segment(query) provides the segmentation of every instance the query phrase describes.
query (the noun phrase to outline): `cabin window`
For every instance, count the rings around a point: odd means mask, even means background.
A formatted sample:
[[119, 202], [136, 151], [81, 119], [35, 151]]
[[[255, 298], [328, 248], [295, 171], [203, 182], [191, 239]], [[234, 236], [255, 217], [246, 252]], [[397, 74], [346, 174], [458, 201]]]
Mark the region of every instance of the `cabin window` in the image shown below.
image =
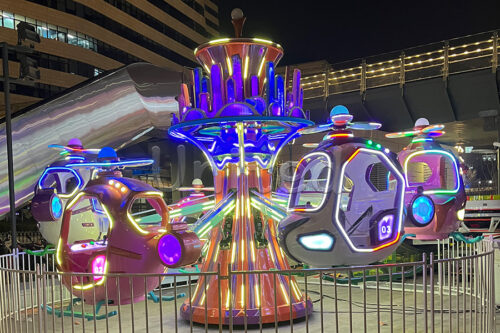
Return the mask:
[[68, 208], [71, 214], [69, 221], [69, 225], [68, 244], [80, 244], [80, 246], [71, 247], [74, 251], [76, 249], [81, 250], [90, 247], [95, 244], [104, 246], [110, 225], [110, 218], [97, 197], [83, 195], [72, 205]]
[[168, 217], [167, 210], [166, 206], [163, 200], [160, 196], [154, 195], [149, 196], [147, 195], [139, 195], [133, 199], [129, 207], [129, 213], [131, 217], [140, 227], [157, 226], [164, 225]]
[[331, 171], [332, 167], [330, 158], [326, 153], [320, 152], [315, 152], [308, 155], [299, 162], [294, 177], [292, 187], [292, 193], [290, 201], [289, 208], [295, 210], [314, 211], [319, 210], [325, 201], [329, 191]]
[[429, 151], [409, 156], [407, 162], [405, 163], [408, 185], [413, 187], [422, 186], [426, 191], [430, 190], [439, 191], [454, 191], [458, 189], [459, 185], [459, 181], [458, 166], [451, 154], [445, 151], [437, 150]]
[[42, 176], [39, 182], [41, 190], [42, 189], [54, 188], [58, 194], [67, 195], [71, 195], [75, 194], [78, 189], [78, 187], [82, 185], [82, 181], [79, 175], [73, 170], [65, 168], [60, 168], [54, 167], [48, 169]]

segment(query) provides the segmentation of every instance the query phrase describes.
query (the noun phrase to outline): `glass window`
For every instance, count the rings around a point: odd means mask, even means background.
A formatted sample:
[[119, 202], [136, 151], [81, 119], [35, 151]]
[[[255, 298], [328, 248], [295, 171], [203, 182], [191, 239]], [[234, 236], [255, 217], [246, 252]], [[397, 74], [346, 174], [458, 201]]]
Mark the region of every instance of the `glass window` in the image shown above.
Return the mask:
[[49, 24], [48, 27], [48, 38], [51, 39], [57, 39], [57, 27], [53, 25]]
[[167, 212], [167, 208], [163, 200], [160, 196], [152, 195], [154, 196], [138, 195], [132, 202], [129, 207], [129, 211], [130, 215], [138, 225], [142, 227], [153, 226], [160, 226], [165, 224], [168, 215]]
[[393, 239], [396, 235], [393, 228], [396, 215], [396, 207], [401, 204], [401, 198], [403, 186], [401, 177], [399, 182], [391, 176], [390, 170], [395, 171], [394, 167], [384, 154], [379, 151], [365, 150], [360, 150], [354, 157], [345, 162], [343, 169], [344, 171], [341, 192], [337, 198], [341, 202], [335, 216], [336, 220], [344, 230], [345, 234], [356, 248], [372, 248]]
[[62, 32], [58, 32], [57, 35], [57, 40], [62, 42], [66, 42], [67, 41], [66, 38], [66, 33]]
[[331, 170], [331, 162], [330, 157], [324, 153], [312, 153], [300, 161], [295, 172], [292, 188], [292, 194], [290, 202], [290, 209], [294, 209], [310, 211], [320, 209], [327, 196], [329, 189], [329, 181]]
[[424, 190], [455, 190], [458, 186], [459, 180], [457, 176], [458, 172], [456, 162], [448, 152], [444, 151], [433, 151], [414, 155], [410, 155], [409, 159], [405, 164], [408, 181], [408, 186], [423, 186]]
[[69, 32], [67, 36], [68, 38], [68, 44], [75, 45], [79, 44], [78, 43], [78, 39], [74, 34], [70, 33]]
[[78, 200], [74, 205], [69, 208], [71, 211], [71, 216], [69, 222], [69, 227], [68, 244], [71, 244], [71, 250], [75, 253], [84, 253], [88, 250], [94, 249], [97, 247], [105, 249], [107, 245], [106, 238], [109, 227], [109, 220], [98, 198], [85, 195], [78, 199]]
[[48, 38], [48, 32], [47, 28], [42, 27], [38, 26], [36, 28], [37, 32], [39, 35], [39, 36], [44, 38]]
[[3, 26], [7, 28], [14, 29], [14, 23], [13, 14], [9, 13], [4, 11], [2, 15], [3, 15]]

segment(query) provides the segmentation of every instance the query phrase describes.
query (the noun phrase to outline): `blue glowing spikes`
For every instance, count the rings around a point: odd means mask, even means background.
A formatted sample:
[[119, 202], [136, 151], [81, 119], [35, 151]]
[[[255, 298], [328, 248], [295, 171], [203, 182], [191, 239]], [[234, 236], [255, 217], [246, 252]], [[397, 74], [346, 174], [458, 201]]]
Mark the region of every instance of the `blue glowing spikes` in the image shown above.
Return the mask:
[[432, 200], [429, 196], [421, 195], [414, 199], [411, 205], [411, 212], [410, 216], [415, 223], [420, 226], [424, 226], [431, 222], [434, 217], [435, 208]]
[[109, 147], [103, 147], [100, 151], [98, 155], [98, 160], [114, 160], [114, 161], [118, 160], [118, 157], [116, 152], [113, 148]]

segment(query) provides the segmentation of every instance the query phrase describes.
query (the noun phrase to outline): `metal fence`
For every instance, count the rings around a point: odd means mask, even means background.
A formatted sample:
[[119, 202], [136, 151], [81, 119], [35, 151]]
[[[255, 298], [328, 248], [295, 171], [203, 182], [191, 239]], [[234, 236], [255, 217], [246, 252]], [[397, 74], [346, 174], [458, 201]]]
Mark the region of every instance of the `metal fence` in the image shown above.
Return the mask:
[[[489, 240], [468, 244], [445, 240], [438, 243], [437, 255], [424, 253], [421, 260], [402, 263], [321, 269], [278, 271], [239, 271], [221, 275], [221, 270], [209, 273], [187, 273], [154, 275], [162, 287], [155, 290], [153, 295], [144, 295], [146, 300], [126, 305], [110, 306], [106, 301], [99, 312], [99, 306], [82, 303], [78, 299], [78, 292], [73, 295], [61, 283], [62, 275], [71, 275], [79, 281], [90, 274], [65, 274], [56, 272], [53, 255], [33, 256], [22, 253], [0, 256], [0, 332], [202, 332], [242, 330], [246, 331], [307, 332], [495, 332], [494, 254], [493, 243]], [[198, 280], [201, 288], [208, 277], [216, 277], [220, 281], [237, 276], [245, 277], [251, 275], [260, 277], [270, 274], [275, 281], [282, 276], [294, 275], [301, 291], [313, 303], [313, 311], [300, 320], [289, 319], [282, 323], [275, 322], [270, 324], [247, 324], [245, 308], [238, 321], [225, 323], [221, 321], [217, 324], [199, 324], [180, 318], [179, 311], [182, 302], [189, 304]], [[118, 284], [137, 279], [145, 279], [153, 276], [145, 274], [107, 274], [107, 278], [121, 277], [115, 280]], [[219, 283], [218, 317], [233, 306], [232, 299], [226, 308], [226, 300], [222, 300]], [[216, 314], [205, 311], [205, 323], [208, 317]], [[115, 287], [106, 283], [107, 288]]]
[[304, 99], [323, 97], [335, 94], [357, 91], [364, 93], [367, 89], [390, 85], [398, 85], [402, 87], [405, 83], [429, 78], [442, 77], [444, 81], [452, 74], [485, 69], [491, 69], [495, 74], [499, 63], [499, 39], [498, 30], [449, 40], [389, 53], [341, 63], [331, 64], [318, 62], [317, 66], [312, 63], [292, 66], [303, 70]]

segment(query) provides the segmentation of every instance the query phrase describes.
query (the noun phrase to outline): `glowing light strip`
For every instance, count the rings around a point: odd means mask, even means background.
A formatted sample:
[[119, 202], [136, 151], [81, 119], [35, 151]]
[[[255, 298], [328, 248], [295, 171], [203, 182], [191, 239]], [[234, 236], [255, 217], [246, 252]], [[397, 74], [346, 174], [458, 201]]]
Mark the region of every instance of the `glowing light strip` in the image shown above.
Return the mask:
[[[69, 172], [73, 174], [76, 178], [78, 182], [77, 186], [75, 188], [71, 193], [67, 194], [58, 194], [59, 197], [62, 198], [66, 199], [71, 197], [77, 193], [77, 192], [83, 188], [84, 182], [82, 178], [77, 171], [73, 169], [68, 167], [47, 167], [40, 178], [38, 182], [38, 187], [39, 189], [43, 189], [42, 184], [42, 180], [46, 177], [48, 172], [50, 171], [57, 172]], [[79, 163], [79, 165], [81, 164], [83, 163]], [[72, 164], [67, 164], [70, 165]]]
[[[363, 148], [358, 148], [347, 160], [342, 166], [341, 171], [339, 176], [341, 180], [337, 192], [337, 197], [334, 217], [337, 228], [341, 233], [345, 240], [353, 251], [360, 252], [366, 252], [368, 253], [376, 251], [391, 245], [399, 241], [403, 220], [404, 195], [405, 191], [405, 178], [393, 165], [392, 161], [383, 153], [381, 151]], [[357, 248], [353, 243], [340, 222], [339, 216], [340, 204], [344, 179], [345, 169], [347, 165], [360, 151], [371, 153], [378, 155], [382, 158], [392, 167], [394, 175], [399, 178], [402, 184], [400, 194], [400, 201], [397, 225], [398, 226], [397, 235], [394, 240], [373, 249]]]
[[230, 38], [223, 38], [214, 40], [208, 42], [208, 44], [212, 45], [213, 44], [221, 43], [225, 43], [230, 41]]
[[135, 165], [133, 166], [146, 165], [153, 164], [155, 160], [149, 159], [145, 159], [143, 160], [132, 160], [128, 161], [108, 162], [92, 162], [84, 163], [68, 164], [67, 167], [103, 167], [122, 166], [126, 166]]
[[231, 260], [231, 264], [233, 264], [235, 259], [236, 249], [236, 245], [235, 241], [233, 241], [232, 246]]
[[127, 216], [130, 222], [139, 233], [143, 234], [147, 234], [150, 233], [144, 230], [137, 224], [135, 220], [130, 214], [130, 212], [127, 212]]
[[255, 263], [255, 252], [254, 243], [252, 239], [250, 242], [251, 253], [252, 263]]
[[264, 57], [263, 56], [261, 63], [260, 63], [257, 76], [260, 77], [262, 70], [263, 69], [266, 58]]
[[292, 279], [291, 284], [293, 288], [292, 289], [294, 292], [297, 300], [300, 300], [301, 296], [300, 288], [298, 286], [295, 280], [293, 280]]
[[243, 125], [242, 123], [237, 123], [237, 129], [238, 137], [240, 165], [240, 172], [244, 172], [245, 152]]
[[232, 76], [233, 74], [232, 65], [231, 61], [229, 57], [226, 57], [226, 60], [228, 68], [228, 72], [229, 76]]
[[113, 219], [111, 218], [111, 214], [109, 212], [107, 208], [104, 204], [100, 203], [100, 204], [103, 209], [103, 210], [109, 221], [109, 230], [112, 230], [114, 223]]
[[245, 300], [245, 284], [243, 281], [241, 285], [240, 298], [240, 302], [241, 306], [244, 306]]
[[56, 258], [57, 264], [60, 266], [62, 266], [62, 260], [61, 256], [62, 246], [62, 238], [59, 238], [57, 247]]
[[164, 196], [163, 192], [155, 191], [147, 191], [141, 194], [146, 195], [156, 195], [162, 197]]
[[259, 285], [257, 284], [255, 284], [254, 289], [255, 289], [256, 303], [256, 307], [259, 308], [260, 306], [260, 292]]
[[290, 302], [288, 296], [286, 292], [282, 281], [280, 280], [279, 282], [284, 299], [285, 297], [286, 304], [289, 304]]
[[[295, 170], [292, 182], [292, 189], [296, 188], [295, 186], [297, 171], [302, 162], [306, 159], [317, 155], [326, 157], [328, 165], [328, 176], [321, 203], [315, 208], [299, 208], [301, 209], [290, 208], [291, 201], [293, 194], [289, 196], [287, 208], [287, 211], [298, 211], [313, 212], [317, 211], [321, 209], [326, 199], [329, 189], [331, 177], [332, 162], [330, 157], [327, 153], [323, 152], [313, 152], [306, 155], [299, 161]], [[357, 151], [348, 159], [347, 163], [356, 155]]]
[[248, 76], [248, 71], [249, 61], [249, 57], [248, 55], [245, 57], [244, 72], [243, 78], [246, 80]]
[[348, 138], [352, 138], [353, 136], [353, 134], [351, 133], [337, 133], [339, 134], [334, 134], [326, 135], [324, 139], [325, 140], [332, 139], [337, 137]]
[[435, 141], [431, 138], [414, 138], [412, 141], [412, 143], [425, 142], [430, 142]]
[[210, 152], [213, 152], [215, 148], [217, 142], [215, 141], [214, 141], [211, 148], [208, 148], [209, 153]]
[[430, 194], [456, 194], [460, 189], [460, 180], [459, 169], [458, 164], [453, 154], [443, 150], [424, 150], [418, 151], [412, 153], [407, 156], [404, 163], [405, 183], [407, 187], [410, 187], [408, 179], [408, 164], [409, 160], [415, 156], [419, 155], [428, 154], [434, 154], [445, 155], [449, 157], [453, 162], [454, 167], [455, 171], [456, 188], [453, 190], [445, 190], [441, 189], [435, 190], [424, 190], [423, 194], [429, 195]]

